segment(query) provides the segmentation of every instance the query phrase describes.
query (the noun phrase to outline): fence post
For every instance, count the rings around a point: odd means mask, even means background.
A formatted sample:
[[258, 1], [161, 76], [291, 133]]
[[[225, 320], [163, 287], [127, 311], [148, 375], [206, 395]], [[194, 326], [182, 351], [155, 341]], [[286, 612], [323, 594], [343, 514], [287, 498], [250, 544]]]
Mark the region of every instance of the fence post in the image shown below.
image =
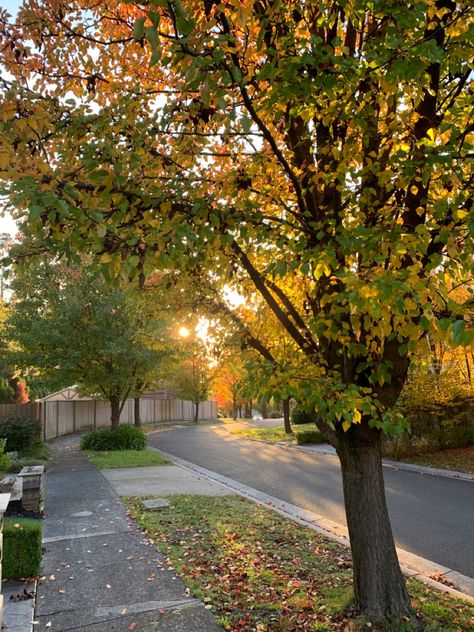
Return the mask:
[[3, 516], [5, 512], [10, 499], [10, 493], [6, 493], [4, 494], [0, 494], [0, 628], [3, 628], [3, 595], [1, 592], [2, 563], [3, 553]]
[[95, 430], [96, 428], [96, 416], [97, 400], [94, 399], [94, 409], [93, 426]]
[[76, 432], [76, 403], [77, 402], [73, 401], [73, 432]]
[[46, 417], [45, 413], [46, 403], [44, 402], [38, 402], [38, 404], [39, 418], [42, 424], [43, 436], [43, 440], [46, 441]]
[[56, 438], [59, 437], [59, 401], [56, 401]]

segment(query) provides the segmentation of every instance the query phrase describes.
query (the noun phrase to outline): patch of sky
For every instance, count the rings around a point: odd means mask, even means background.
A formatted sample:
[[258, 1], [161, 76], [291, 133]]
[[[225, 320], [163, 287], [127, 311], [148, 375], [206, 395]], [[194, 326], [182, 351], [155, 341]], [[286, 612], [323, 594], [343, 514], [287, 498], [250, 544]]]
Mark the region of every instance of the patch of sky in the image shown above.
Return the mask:
[[2, 0], [0, 4], [0, 9], [5, 9], [10, 15], [15, 16], [19, 8], [22, 3], [20, 0]]

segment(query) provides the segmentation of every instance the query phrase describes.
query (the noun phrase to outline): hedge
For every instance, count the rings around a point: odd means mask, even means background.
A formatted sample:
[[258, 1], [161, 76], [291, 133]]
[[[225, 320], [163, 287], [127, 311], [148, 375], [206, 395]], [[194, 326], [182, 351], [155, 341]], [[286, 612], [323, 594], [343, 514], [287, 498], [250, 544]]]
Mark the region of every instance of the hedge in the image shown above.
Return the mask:
[[306, 424], [307, 423], [311, 423], [313, 420], [310, 413], [299, 408], [295, 407], [292, 412], [291, 417], [291, 422], [296, 425]]
[[14, 516], [4, 517], [3, 538], [3, 560], [2, 567], [4, 579], [17, 579], [35, 577], [39, 576], [42, 553], [42, 523], [40, 519], [28, 518]]

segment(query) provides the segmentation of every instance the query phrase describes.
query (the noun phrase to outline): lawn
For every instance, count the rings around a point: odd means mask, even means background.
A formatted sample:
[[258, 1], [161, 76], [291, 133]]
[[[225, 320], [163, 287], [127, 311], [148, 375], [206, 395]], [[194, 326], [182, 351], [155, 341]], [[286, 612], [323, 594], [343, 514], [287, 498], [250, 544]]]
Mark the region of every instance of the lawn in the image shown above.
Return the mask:
[[154, 450], [133, 450], [97, 451], [86, 451], [92, 463], [99, 469], [112, 468], [139, 467], [153, 466], [170, 465], [171, 461]]
[[289, 435], [285, 433], [283, 425], [281, 424], [258, 428], [246, 428], [233, 431], [231, 434], [246, 438], [262, 440], [272, 442], [281, 442], [288, 441], [300, 445], [306, 443], [327, 443], [317, 428], [315, 424], [292, 425], [293, 435]]
[[[131, 513], [139, 525], [154, 541], [167, 557], [169, 566], [183, 576], [191, 593], [200, 598], [215, 613], [224, 629], [236, 632], [301, 632], [360, 631], [369, 629], [365, 622], [355, 619], [350, 605], [352, 597], [350, 554], [346, 548], [265, 508], [237, 496], [219, 497], [183, 496], [169, 496], [170, 508], [165, 514], [146, 511], [137, 499], [126, 499]], [[424, 623], [426, 632], [466, 632], [472, 629], [474, 613], [473, 606], [427, 588], [418, 582], [409, 581], [409, 589], [417, 615], [413, 621], [397, 625], [370, 628], [374, 632], [411, 632]]]
[[405, 456], [400, 459], [402, 461], [430, 467], [453, 470], [467, 473], [474, 474], [474, 445], [465, 447], [440, 450], [435, 452], [409, 456]]
[[196, 423], [192, 421], [179, 421], [162, 423], [148, 424], [142, 424], [141, 429], [146, 433], [159, 431], [164, 430], [171, 428], [175, 426], [200, 426], [215, 425], [221, 423], [222, 419], [215, 419], [211, 420], [201, 420]]

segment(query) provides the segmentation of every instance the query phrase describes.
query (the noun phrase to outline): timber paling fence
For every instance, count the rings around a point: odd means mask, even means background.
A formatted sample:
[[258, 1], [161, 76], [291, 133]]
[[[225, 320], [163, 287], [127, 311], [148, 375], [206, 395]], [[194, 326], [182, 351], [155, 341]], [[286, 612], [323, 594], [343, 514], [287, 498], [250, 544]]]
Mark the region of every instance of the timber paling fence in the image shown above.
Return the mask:
[[[99, 400], [73, 400], [69, 401], [46, 401], [27, 404], [0, 404], [0, 417], [15, 413], [40, 420], [42, 424], [42, 436], [45, 441], [80, 431], [110, 426], [111, 409], [109, 403]], [[181, 400], [140, 398], [140, 415], [142, 423], [151, 424], [165, 424], [170, 422], [194, 420], [194, 406], [192, 402]], [[213, 399], [199, 404], [199, 420], [209, 420], [217, 418], [217, 403]], [[134, 423], [134, 399], [127, 399], [120, 417], [120, 423]]]

